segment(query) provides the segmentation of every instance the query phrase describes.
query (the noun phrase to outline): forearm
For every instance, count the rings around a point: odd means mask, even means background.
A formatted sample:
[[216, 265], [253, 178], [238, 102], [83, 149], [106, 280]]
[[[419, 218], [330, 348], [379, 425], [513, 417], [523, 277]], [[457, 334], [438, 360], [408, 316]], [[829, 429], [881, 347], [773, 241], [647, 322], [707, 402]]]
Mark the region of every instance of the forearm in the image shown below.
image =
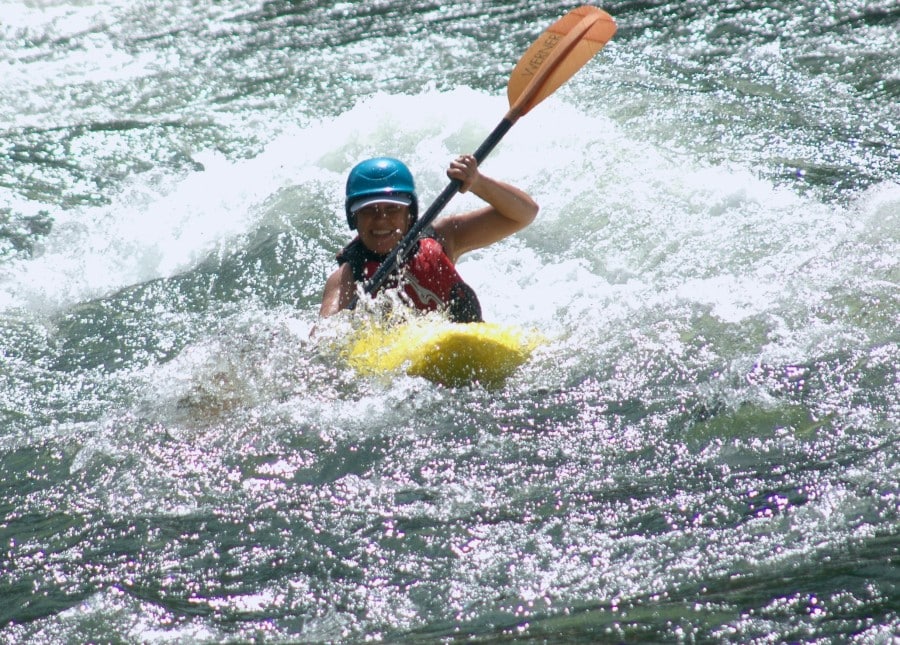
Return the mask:
[[537, 203], [525, 192], [509, 184], [494, 179], [483, 174], [479, 174], [478, 179], [468, 188], [471, 192], [490, 205], [502, 216], [519, 224], [519, 228], [523, 228], [531, 223], [535, 218], [539, 209]]
[[461, 182], [460, 192], [465, 193], [470, 191], [489, 204], [496, 213], [512, 224], [512, 230], [504, 232], [504, 236], [525, 227], [535, 219], [539, 207], [532, 198], [523, 191], [511, 185], [480, 173], [476, 158], [471, 155], [462, 155], [451, 162], [447, 173], [450, 178]]

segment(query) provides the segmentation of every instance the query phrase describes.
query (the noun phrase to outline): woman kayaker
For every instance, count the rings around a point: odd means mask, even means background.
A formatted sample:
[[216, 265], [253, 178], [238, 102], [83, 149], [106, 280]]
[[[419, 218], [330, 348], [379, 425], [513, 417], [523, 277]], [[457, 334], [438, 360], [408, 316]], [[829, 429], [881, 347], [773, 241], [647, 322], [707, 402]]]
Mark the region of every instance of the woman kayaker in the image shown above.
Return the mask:
[[[423, 311], [443, 310], [456, 322], [481, 321], [481, 309], [474, 291], [459, 276], [454, 264], [464, 253], [490, 245], [524, 228], [535, 219], [539, 207], [527, 194], [515, 187], [482, 174], [473, 155], [463, 155], [452, 161], [447, 171], [448, 178], [461, 181], [460, 193], [471, 192], [487, 203], [486, 207], [437, 219], [400, 272], [401, 296], [410, 306]], [[400, 161], [387, 156], [364, 160], [352, 169], [347, 179], [345, 207], [348, 226], [359, 234], [336, 256], [339, 266], [326, 281], [319, 316], [326, 317], [348, 307], [357, 293], [357, 286], [375, 272], [382, 261], [401, 240], [418, 217], [418, 201], [411, 171]], [[385, 287], [397, 287], [395, 279], [386, 283]]]

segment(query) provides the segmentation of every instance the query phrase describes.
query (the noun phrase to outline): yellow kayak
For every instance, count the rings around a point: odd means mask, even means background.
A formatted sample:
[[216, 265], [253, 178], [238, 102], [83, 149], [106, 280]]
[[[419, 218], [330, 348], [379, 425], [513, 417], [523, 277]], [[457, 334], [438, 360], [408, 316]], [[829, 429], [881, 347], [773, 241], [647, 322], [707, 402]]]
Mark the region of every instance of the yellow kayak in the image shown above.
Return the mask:
[[391, 326], [370, 325], [360, 330], [349, 346], [348, 363], [362, 374], [383, 374], [401, 372], [451, 386], [458, 386], [476, 382], [486, 387], [497, 387], [528, 359], [531, 353], [542, 341], [537, 335], [515, 326], [496, 323], [454, 323], [437, 319], [423, 318]]

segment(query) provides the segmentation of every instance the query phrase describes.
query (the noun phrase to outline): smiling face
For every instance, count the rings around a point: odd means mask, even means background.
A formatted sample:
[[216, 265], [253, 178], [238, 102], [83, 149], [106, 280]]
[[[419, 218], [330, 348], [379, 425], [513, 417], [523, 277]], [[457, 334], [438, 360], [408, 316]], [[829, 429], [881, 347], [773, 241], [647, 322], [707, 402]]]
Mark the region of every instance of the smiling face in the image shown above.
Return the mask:
[[409, 228], [410, 222], [410, 207], [399, 204], [378, 202], [366, 206], [358, 210], [354, 214], [360, 239], [368, 249], [380, 255], [384, 255], [390, 252], [396, 244], [400, 242]]

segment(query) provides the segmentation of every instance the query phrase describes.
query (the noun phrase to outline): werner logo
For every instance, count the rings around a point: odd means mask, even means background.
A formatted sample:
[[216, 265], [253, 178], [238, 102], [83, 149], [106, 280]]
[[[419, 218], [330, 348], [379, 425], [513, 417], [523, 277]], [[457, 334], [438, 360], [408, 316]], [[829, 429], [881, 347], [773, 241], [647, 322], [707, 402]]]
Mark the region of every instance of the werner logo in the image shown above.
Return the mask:
[[546, 60], [562, 38], [559, 34], [548, 33], [545, 40], [541, 43], [541, 47], [536, 51], [534, 55], [529, 61], [524, 71], [527, 77], [533, 76]]

